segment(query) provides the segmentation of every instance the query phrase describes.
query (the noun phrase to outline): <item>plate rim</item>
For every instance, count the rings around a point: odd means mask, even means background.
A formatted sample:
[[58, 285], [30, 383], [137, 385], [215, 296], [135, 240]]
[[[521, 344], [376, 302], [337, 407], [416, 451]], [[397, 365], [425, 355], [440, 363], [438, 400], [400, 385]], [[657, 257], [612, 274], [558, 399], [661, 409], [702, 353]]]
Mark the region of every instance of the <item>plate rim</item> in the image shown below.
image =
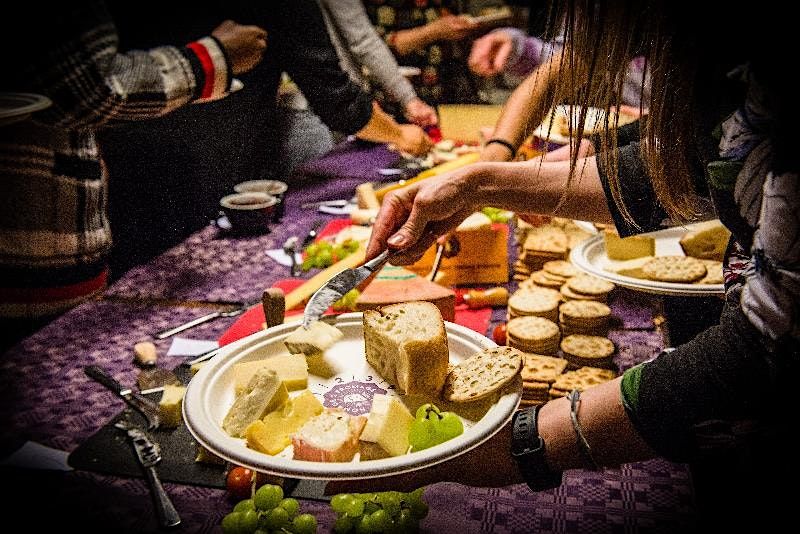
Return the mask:
[[[602, 233], [586, 239], [570, 251], [570, 261], [577, 267], [584, 271], [597, 277], [629, 289], [662, 295], [675, 296], [696, 296], [700, 297], [724, 294], [724, 284], [714, 284], [702, 285], [666, 282], [639, 279], [609, 272], [594, 265], [588, 258], [588, 253], [592, 248], [597, 246], [602, 247], [602, 252], [605, 257], [604, 237]], [[677, 226], [656, 231], [639, 234], [652, 236], [656, 238], [663, 237], [665, 233], [673, 233], [678, 229], [690, 228], [691, 224], [685, 227]]]
[[[333, 463], [304, 461], [270, 455], [249, 449], [242, 443], [236, 447], [211, 443], [212, 439], [203, 434], [202, 425], [213, 422], [204, 417], [202, 389], [203, 382], [209, 380], [214, 368], [207, 364], [189, 381], [182, 405], [182, 416], [188, 431], [200, 445], [229, 462], [263, 472], [286, 477], [320, 480], [358, 480], [400, 474], [414, 471], [455, 458], [484, 443], [502, 429], [512, 416], [519, 404], [522, 395], [520, 379], [516, 388], [507, 388], [504, 393], [471, 428], [480, 424], [492, 410], [498, 410], [471, 441], [451, 441], [408, 455], [366, 461]], [[247, 348], [294, 330], [299, 323], [293, 321], [254, 333], [223, 347], [210, 363], [217, 362], [218, 368]], [[464, 326], [445, 320], [445, 328], [449, 338], [452, 334], [461, 335], [483, 347], [497, 346], [492, 339]], [[334, 324], [361, 322], [362, 312], [353, 312], [330, 317]], [[264, 461], [253, 462], [249, 457], [253, 452], [263, 456]], [[411, 457], [413, 461], [398, 462], [397, 458]], [[214, 432], [222, 434], [221, 428], [214, 428]]]
[[0, 93], [0, 97], [5, 96], [30, 99], [28, 103], [14, 108], [8, 108], [0, 107], [0, 120], [24, 117], [34, 112], [48, 108], [53, 104], [52, 100], [48, 97], [39, 93], [4, 91]]

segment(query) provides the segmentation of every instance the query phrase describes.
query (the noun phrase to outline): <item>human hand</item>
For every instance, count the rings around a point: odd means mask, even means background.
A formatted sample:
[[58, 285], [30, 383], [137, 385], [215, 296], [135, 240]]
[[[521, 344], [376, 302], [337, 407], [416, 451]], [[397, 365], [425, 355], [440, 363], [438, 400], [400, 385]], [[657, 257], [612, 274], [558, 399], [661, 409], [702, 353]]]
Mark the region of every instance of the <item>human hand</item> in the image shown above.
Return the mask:
[[394, 257], [392, 262], [398, 265], [411, 264], [418, 260], [437, 238], [451, 230], [479, 208], [479, 204], [473, 179], [477, 174], [477, 166], [469, 165], [451, 172], [431, 177], [390, 192], [384, 197], [373, 227], [366, 254], [368, 259], [376, 256], [388, 247], [394, 249], [404, 249], [403, 253]]
[[429, 136], [420, 127], [415, 124], [403, 124], [399, 126], [400, 130], [400, 139], [395, 143], [397, 148], [402, 151], [417, 156], [421, 156], [425, 155], [432, 149], [433, 143]]
[[222, 44], [231, 63], [230, 67], [233, 74], [237, 75], [248, 71], [255, 67], [262, 59], [267, 46], [267, 31], [258, 26], [252, 25], [241, 25], [231, 20], [225, 20], [210, 33]]
[[427, 27], [434, 41], [456, 41], [466, 38], [479, 28], [478, 24], [472, 21], [470, 17], [463, 15], [446, 15], [428, 23]]
[[468, 60], [468, 64], [471, 71], [477, 75], [485, 77], [496, 75], [503, 71], [514, 46], [512, 36], [507, 32], [501, 30], [489, 33], [474, 41], [471, 50]]
[[428, 105], [418, 97], [415, 97], [408, 102], [405, 106], [404, 113], [405, 117], [411, 122], [421, 127], [435, 126], [438, 122], [438, 117], [435, 109]]

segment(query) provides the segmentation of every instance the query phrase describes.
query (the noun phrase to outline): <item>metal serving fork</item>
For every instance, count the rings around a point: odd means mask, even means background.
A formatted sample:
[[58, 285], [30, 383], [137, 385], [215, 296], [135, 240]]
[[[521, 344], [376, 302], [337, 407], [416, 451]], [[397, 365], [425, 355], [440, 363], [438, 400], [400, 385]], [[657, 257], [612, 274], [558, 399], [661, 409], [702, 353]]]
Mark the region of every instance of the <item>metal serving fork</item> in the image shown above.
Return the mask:
[[153, 496], [160, 525], [164, 527], [173, 527], [179, 525], [181, 520], [174, 506], [164, 488], [159, 478], [155, 466], [162, 460], [160, 447], [145, 431], [126, 421], [122, 420], [115, 423], [115, 427], [126, 432], [133, 446], [140, 464], [144, 470]]

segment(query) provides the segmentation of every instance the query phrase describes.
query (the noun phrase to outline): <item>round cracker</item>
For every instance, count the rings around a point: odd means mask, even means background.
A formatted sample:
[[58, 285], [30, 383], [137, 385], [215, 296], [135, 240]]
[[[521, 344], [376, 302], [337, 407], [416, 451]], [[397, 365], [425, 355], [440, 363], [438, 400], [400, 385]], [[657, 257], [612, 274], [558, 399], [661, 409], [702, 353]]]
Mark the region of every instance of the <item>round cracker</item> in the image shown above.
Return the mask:
[[511, 347], [503, 346], [479, 351], [458, 364], [447, 374], [442, 395], [446, 400], [456, 402], [465, 402], [481, 399], [495, 392], [511, 381], [521, 370], [524, 354], [518, 350]]
[[706, 265], [700, 260], [696, 258], [685, 256], [673, 256], [657, 256], [645, 263], [642, 267], [642, 271], [644, 275], [653, 280], [668, 282], [689, 283], [699, 280], [704, 277], [707, 273]]

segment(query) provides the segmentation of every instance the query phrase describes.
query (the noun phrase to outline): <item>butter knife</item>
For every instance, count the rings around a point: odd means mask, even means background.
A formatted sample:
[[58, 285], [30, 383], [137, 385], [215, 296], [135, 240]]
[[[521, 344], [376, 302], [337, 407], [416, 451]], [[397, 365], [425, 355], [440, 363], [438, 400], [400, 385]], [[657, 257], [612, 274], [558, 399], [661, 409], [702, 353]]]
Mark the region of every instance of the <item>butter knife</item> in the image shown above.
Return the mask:
[[305, 307], [302, 326], [307, 329], [310, 324], [320, 319], [327, 309], [351, 290], [355, 288], [375, 272], [381, 268], [398, 252], [387, 249], [381, 254], [357, 268], [346, 269], [331, 278], [312, 295]]
[[153, 429], [158, 428], [160, 423], [159, 416], [159, 409], [157, 403], [149, 399], [134, 391], [125, 388], [105, 370], [95, 365], [84, 366], [85, 373], [91, 378], [98, 382], [121, 398], [139, 413], [144, 416], [148, 424], [148, 428]]
[[160, 446], [143, 430], [125, 421], [114, 423], [116, 427], [126, 432], [133, 446], [140, 464], [144, 470], [152, 492], [160, 525], [168, 528], [180, 525], [181, 519], [170, 498], [163, 487], [155, 467], [162, 460]]

